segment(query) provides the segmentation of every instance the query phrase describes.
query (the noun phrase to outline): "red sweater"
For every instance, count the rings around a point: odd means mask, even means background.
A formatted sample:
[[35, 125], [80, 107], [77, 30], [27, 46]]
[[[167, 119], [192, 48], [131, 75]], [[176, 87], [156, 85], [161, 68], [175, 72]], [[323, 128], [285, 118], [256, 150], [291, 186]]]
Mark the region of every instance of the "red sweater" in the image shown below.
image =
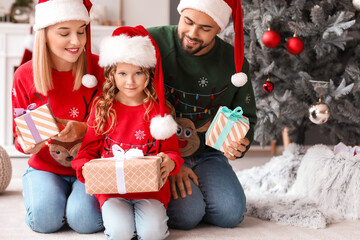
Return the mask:
[[[97, 87], [92, 88], [88, 88], [82, 85], [78, 90], [73, 91], [74, 78], [72, 71], [64, 72], [59, 72], [55, 70], [52, 70], [52, 74], [54, 89], [48, 92], [47, 96], [37, 93], [36, 90], [33, 79], [32, 61], [29, 61], [19, 67], [15, 73], [14, 77], [12, 93], [12, 108], [27, 108], [28, 105], [35, 102], [38, 107], [46, 103], [49, 103], [55, 117], [83, 122], [87, 119], [91, 109], [93, 99], [102, 93], [102, 87], [104, 80], [103, 73], [103, 69], [98, 66], [98, 56], [93, 55], [92, 62], [95, 75], [98, 81]], [[57, 174], [71, 176], [75, 176], [75, 171], [70, 167], [66, 167], [60, 164], [50, 155], [48, 146], [46, 144], [38, 153], [31, 156], [28, 162], [28, 165], [36, 169], [51, 172]], [[21, 147], [15, 140], [15, 146], [18, 151], [23, 152]], [[17, 136], [15, 129], [16, 124], [13, 120], [13, 132], [15, 137]]]
[[[96, 135], [94, 129], [89, 126], [93, 126], [95, 114], [94, 107], [92, 111], [88, 122], [88, 129], [85, 137], [77, 156], [72, 163], [73, 168], [77, 170], [77, 176], [80, 181], [85, 182], [82, 172], [82, 168], [85, 163], [93, 159], [101, 157], [114, 157], [111, 150], [114, 143], [122, 147], [125, 151], [134, 148], [142, 149], [145, 155], [155, 155], [159, 153], [158, 148], [158, 143], [160, 143], [160, 151], [168, 155], [175, 163], [175, 168], [170, 175], [179, 172], [180, 167], [183, 162], [178, 146], [177, 138], [175, 134], [168, 139], [161, 141], [157, 141], [150, 135], [150, 121], [145, 121], [144, 118], [145, 109], [143, 105], [136, 106], [132, 107], [124, 105], [115, 100], [114, 106], [117, 121], [116, 126], [113, 132], [107, 135]], [[168, 180], [158, 192], [117, 194], [95, 194], [101, 206], [107, 199], [116, 197], [128, 199], [156, 199], [163, 203], [166, 207], [170, 199], [170, 189]], [[149, 119], [159, 114], [159, 106], [157, 103], [149, 114]]]

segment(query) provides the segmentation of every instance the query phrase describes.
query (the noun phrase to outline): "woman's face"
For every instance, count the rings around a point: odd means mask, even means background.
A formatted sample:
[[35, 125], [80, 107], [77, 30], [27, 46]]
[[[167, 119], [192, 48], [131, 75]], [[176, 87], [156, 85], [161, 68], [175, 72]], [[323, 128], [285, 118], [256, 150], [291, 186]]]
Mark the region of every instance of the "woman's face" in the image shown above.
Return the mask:
[[117, 63], [115, 75], [115, 84], [119, 91], [116, 97], [117, 100], [122, 103], [129, 106], [136, 106], [142, 104], [146, 96], [144, 90], [148, 83], [148, 76], [144, 70], [140, 67], [135, 65], [124, 63]]
[[83, 51], [86, 43], [86, 25], [85, 21], [79, 20], [73, 20], [55, 24], [47, 27], [46, 32], [46, 41], [49, 51], [53, 66], [56, 70], [61, 71], [70, 71], [73, 67], [74, 63], [76, 62]]

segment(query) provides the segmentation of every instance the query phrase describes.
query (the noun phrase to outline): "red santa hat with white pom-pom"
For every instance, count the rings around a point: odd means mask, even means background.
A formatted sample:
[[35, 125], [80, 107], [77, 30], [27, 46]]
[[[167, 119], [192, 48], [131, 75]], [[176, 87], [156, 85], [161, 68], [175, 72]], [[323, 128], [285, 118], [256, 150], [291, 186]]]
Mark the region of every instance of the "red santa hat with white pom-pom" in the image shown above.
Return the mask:
[[197, 10], [205, 13], [211, 17], [219, 26], [222, 32], [228, 24], [231, 14], [233, 20], [235, 37], [234, 44], [234, 53], [236, 73], [232, 76], [231, 81], [235, 87], [239, 87], [243, 86], [248, 81], [247, 75], [241, 71], [243, 63], [244, 57], [244, 44], [243, 21], [243, 16], [241, 4], [241, 0], [181, 0], [177, 8], [180, 15], [183, 10], [188, 8]]
[[158, 140], [164, 140], [174, 135], [177, 130], [177, 124], [172, 116], [168, 114], [165, 114], [165, 101], [164, 90], [163, 73], [159, 48], [154, 40], [143, 26], [129, 27], [126, 26], [117, 28], [113, 33], [111, 37], [104, 38], [100, 44], [99, 65], [102, 67], [106, 67], [115, 65], [118, 63], [126, 63], [146, 68], [155, 68], [154, 77], [154, 84], [160, 107], [160, 114], [152, 118], [150, 124], [150, 132], [153, 137]]
[[87, 41], [85, 47], [86, 54], [87, 68], [88, 74], [84, 75], [82, 79], [82, 83], [85, 87], [92, 88], [97, 85], [97, 79], [93, 74], [92, 69], [91, 54], [92, 56], [91, 47], [90, 17], [89, 14], [92, 4], [89, 0], [39, 0], [37, 5], [35, 7], [35, 23], [33, 29], [36, 31], [58, 23], [67, 21], [76, 20], [82, 20], [86, 22], [86, 33]]

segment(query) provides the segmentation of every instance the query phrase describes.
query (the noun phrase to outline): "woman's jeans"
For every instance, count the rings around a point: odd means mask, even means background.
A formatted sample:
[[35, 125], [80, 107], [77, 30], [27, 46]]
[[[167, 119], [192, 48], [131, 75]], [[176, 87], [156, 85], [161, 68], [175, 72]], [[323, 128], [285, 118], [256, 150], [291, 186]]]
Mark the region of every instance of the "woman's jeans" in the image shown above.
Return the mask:
[[44, 233], [50, 233], [58, 231], [67, 222], [72, 229], [79, 233], [93, 233], [104, 229], [99, 204], [96, 198], [85, 193], [85, 186], [76, 177], [59, 175], [49, 172], [39, 170], [29, 167], [22, 177], [23, 184], [25, 205], [26, 211], [26, 223], [33, 231]]
[[242, 222], [246, 208], [246, 198], [242, 187], [227, 158], [220, 152], [209, 152], [196, 156], [186, 157], [184, 165], [192, 169], [198, 178], [199, 186], [196, 186], [191, 180], [192, 195], [188, 195], [182, 199], [178, 191], [179, 198], [175, 200], [173, 198], [168, 205], [167, 213], [169, 217], [168, 226], [172, 228], [187, 230], [196, 227], [202, 221], [222, 227], [227, 228], [235, 227]]

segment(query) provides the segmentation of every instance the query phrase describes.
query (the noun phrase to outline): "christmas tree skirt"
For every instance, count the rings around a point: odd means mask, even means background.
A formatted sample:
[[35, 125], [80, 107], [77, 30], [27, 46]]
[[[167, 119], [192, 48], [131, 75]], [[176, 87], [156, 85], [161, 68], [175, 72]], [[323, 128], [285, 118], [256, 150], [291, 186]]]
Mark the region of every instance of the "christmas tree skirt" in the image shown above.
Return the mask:
[[297, 226], [317, 229], [320, 228], [325, 228], [327, 224], [337, 222], [343, 220], [353, 220], [360, 219], [360, 155], [355, 156], [345, 151], [335, 154], [329, 147], [322, 145], [316, 145], [306, 150], [301, 146], [294, 144], [290, 144], [281, 156], [274, 157], [265, 165], [237, 172], [237, 175], [243, 187], [247, 197], [247, 214], [251, 216], [285, 225]]

